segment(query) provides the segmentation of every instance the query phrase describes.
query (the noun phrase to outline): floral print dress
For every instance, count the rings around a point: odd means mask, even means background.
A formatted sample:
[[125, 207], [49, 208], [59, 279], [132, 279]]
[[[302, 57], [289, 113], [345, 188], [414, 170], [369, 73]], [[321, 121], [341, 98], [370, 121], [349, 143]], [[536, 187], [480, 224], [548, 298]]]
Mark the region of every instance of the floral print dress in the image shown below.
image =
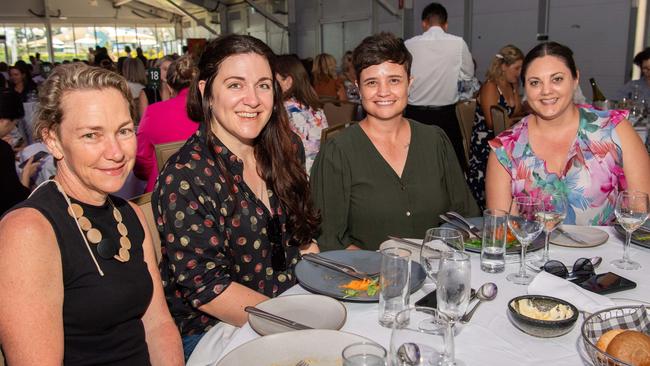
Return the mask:
[[626, 116], [627, 111], [612, 110], [604, 111], [580, 107], [579, 112], [580, 118], [578, 131], [574, 142], [570, 147], [565, 166], [560, 175], [547, 171], [546, 162], [535, 155], [530, 146], [528, 135], [529, 115], [510, 129], [505, 131], [489, 142], [499, 161], [512, 177], [512, 193], [514, 197], [527, 195], [545, 198], [554, 193], [563, 193], [567, 196], [569, 205], [565, 224], [590, 225], [609, 225], [615, 220], [614, 209], [618, 192], [626, 189], [627, 185], [623, 169], [623, 160], [620, 140], [615, 128]]
[[315, 110], [308, 106], [301, 103], [293, 97], [284, 102], [285, 108], [289, 116], [290, 126], [293, 131], [300, 136], [305, 150], [305, 159], [306, 171], [309, 176], [311, 167], [316, 156], [320, 148], [320, 142], [322, 130], [328, 127], [327, 119], [322, 109]]
[[[470, 150], [469, 171], [467, 175], [467, 181], [471, 191], [481, 211], [485, 208], [485, 173], [490, 150], [488, 141], [494, 138], [494, 131], [488, 127], [480, 104], [477, 100], [474, 122], [471, 139]], [[499, 97], [498, 104], [506, 109], [508, 116], [511, 116], [514, 112], [515, 108], [508, 105], [505, 98], [498, 87]]]

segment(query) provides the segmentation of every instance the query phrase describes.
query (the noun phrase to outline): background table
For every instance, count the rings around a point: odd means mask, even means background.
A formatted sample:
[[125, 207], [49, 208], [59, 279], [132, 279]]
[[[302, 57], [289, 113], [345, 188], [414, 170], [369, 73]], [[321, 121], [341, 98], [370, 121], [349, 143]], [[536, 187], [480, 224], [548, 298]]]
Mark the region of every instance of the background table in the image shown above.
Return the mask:
[[[580, 327], [585, 318], [581, 314], [576, 325], [570, 333], [556, 338], [538, 338], [527, 335], [516, 328], [509, 320], [507, 314], [507, 304], [511, 298], [527, 293], [527, 286], [515, 285], [506, 280], [506, 275], [518, 269], [518, 264], [507, 264], [505, 273], [491, 274], [480, 271], [479, 254], [471, 254], [472, 266], [472, 288], [478, 288], [483, 282], [495, 282], [500, 289], [496, 300], [482, 304], [469, 324], [459, 326], [456, 338], [456, 356], [469, 366], [474, 365], [565, 365], [570, 366], [591, 364], [583, 348], [580, 336]], [[625, 271], [610, 265], [610, 261], [621, 257], [623, 249], [622, 240], [612, 227], [602, 227], [610, 236], [607, 243], [597, 247], [576, 249], [551, 245], [550, 257], [571, 264], [579, 257], [603, 256], [603, 263], [596, 269], [597, 273], [613, 272], [635, 281], [638, 286], [634, 289], [609, 295], [616, 302], [623, 298], [650, 302], [650, 282], [648, 276], [650, 269], [650, 250], [632, 244], [630, 251], [631, 257], [642, 264], [642, 269], [634, 271]], [[367, 304], [344, 302], [348, 312], [346, 322], [341, 330], [370, 338], [388, 349], [391, 330], [378, 325], [377, 303]], [[220, 357], [242, 344], [259, 337], [248, 324], [236, 331]], [[297, 284], [282, 295], [309, 293]], [[411, 296], [410, 300], [412, 304], [430, 290], [425, 287]]]

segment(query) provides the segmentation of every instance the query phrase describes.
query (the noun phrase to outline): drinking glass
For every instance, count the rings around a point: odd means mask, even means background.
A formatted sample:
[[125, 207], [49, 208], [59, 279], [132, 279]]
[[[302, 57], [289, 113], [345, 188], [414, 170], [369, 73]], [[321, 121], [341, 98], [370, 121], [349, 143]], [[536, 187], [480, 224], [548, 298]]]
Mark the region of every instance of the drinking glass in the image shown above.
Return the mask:
[[448, 319], [446, 316], [434, 308], [424, 307], [411, 307], [402, 311], [396, 315], [392, 330], [389, 351], [390, 366], [435, 366], [439, 365], [444, 361], [445, 347], [445, 341], [440, 332], [437, 332], [437, 324], [442, 324], [447, 325]]
[[441, 254], [446, 251], [457, 250], [464, 250], [464, 244], [462, 235], [458, 230], [447, 228], [431, 228], [426, 231], [420, 253], [420, 263], [423, 267], [429, 278], [435, 283], [441, 257]]
[[540, 216], [543, 223], [543, 230], [545, 234], [545, 245], [542, 257], [532, 263], [537, 267], [541, 267], [550, 260], [549, 251], [549, 240], [551, 233], [565, 220], [567, 213], [567, 207], [568, 203], [565, 195], [560, 193], [549, 195], [544, 202], [543, 211], [538, 214]]
[[626, 231], [626, 240], [624, 244], [623, 258], [610, 262], [616, 267], [627, 270], [636, 270], [642, 266], [637, 262], [633, 261], [629, 258], [629, 249], [632, 233], [642, 225], [647, 220], [649, 209], [649, 199], [647, 194], [643, 192], [626, 190], [619, 193], [616, 203], [615, 210], [617, 221]]
[[509, 274], [506, 279], [516, 284], [527, 285], [532, 281], [532, 277], [526, 271], [525, 259], [527, 246], [540, 234], [543, 229], [543, 222], [540, 215], [543, 211], [543, 203], [540, 198], [528, 196], [513, 197], [510, 209], [508, 220], [508, 226], [519, 242], [521, 246], [521, 258], [520, 267], [518, 272]]
[[438, 310], [443, 314], [447, 316], [448, 320], [445, 335], [445, 358], [441, 365], [449, 366], [462, 365], [462, 362], [455, 359], [454, 338], [453, 328], [455, 324], [464, 314], [467, 309], [469, 303], [471, 290], [471, 264], [469, 255], [463, 252], [453, 251], [444, 254], [441, 259], [438, 275], [438, 281], [437, 298]]
[[386, 366], [386, 350], [380, 345], [376, 343], [366, 342], [360, 342], [358, 343], [354, 343], [344, 348], [342, 352], [343, 366]]
[[481, 270], [490, 273], [496, 273], [503, 272], [505, 268], [505, 259], [507, 236], [507, 224], [508, 212], [496, 209], [487, 209], [483, 211], [483, 230], [481, 250]]
[[380, 290], [379, 295], [379, 309], [378, 320], [381, 325], [387, 327], [391, 327], [396, 314], [408, 306], [410, 285], [411, 251], [404, 248], [391, 247], [381, 250], [382, 258], [380, 272], [379, 286]]

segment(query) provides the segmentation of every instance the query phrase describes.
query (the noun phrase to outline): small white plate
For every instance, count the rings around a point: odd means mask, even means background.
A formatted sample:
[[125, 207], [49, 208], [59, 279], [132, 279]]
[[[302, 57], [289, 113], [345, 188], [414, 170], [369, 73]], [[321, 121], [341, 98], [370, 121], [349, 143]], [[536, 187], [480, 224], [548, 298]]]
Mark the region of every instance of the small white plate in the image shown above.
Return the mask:
[[[279, 316], [311, 327], [317, 329], [325, 329], [338, 330], [345, 324], [347, 313], [345, 306], [338, 300], [323, 295], [305, 294], [295, 295], [282, 296], [270, 299], [256, 305], [257, 308]], [[263, 336], [296, 330], [249, 313], [249, 322], [252, 328], [259, 334]]]
[[609, 234], [602, 230], [597, 228], [588, 226], [567, 225], [563, 225], [560, 227], [570, 234], [586, 242], [585, 244], [574, 241], [564, 235], [560, 234], [557, 230], [552, 232], [550, 239], [550, 243], [561, 246], [579, 248], [594, 247], [605, 243], [609, 239]]
[[236, 348], [222, 358], [216, 366], [254, 365], [259, 366], [293, 366], [302, 360], [307, 361], [309, 365], [328, 366], [340, 366], [342, 362], [342, 349], [351, 344], [361, 342], [374, 342], [362, 336], [344, 332], [332, 330], [315, 329], [275, 334], [255, 339]]

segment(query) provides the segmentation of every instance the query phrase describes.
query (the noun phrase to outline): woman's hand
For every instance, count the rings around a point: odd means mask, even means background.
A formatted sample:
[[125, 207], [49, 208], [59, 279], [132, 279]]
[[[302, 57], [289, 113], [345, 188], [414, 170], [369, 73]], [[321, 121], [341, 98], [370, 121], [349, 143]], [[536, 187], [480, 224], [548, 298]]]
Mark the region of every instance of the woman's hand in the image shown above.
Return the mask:
[[40, 166], [40, 161], [33, 162], [34, 158], [32, 155], [26, 162], [21, 173], [20, 180], [21, 184], [29, 189], [31, 186], [31, 178], [37, 171]]

